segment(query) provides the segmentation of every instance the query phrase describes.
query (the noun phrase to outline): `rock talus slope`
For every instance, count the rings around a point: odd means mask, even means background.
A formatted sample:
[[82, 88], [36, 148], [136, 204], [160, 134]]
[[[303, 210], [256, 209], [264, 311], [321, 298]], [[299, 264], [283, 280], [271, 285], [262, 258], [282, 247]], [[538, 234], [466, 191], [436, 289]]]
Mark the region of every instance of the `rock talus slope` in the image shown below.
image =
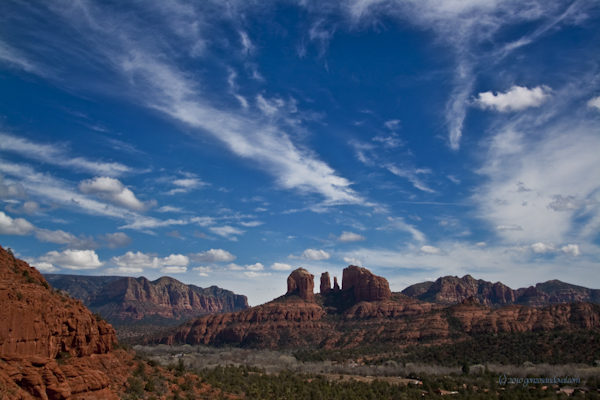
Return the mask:
[[123, 385], [129, 374], [111, 350], [116, 339], [115, 329], [104, 321], [98, 321], [90, 311], [78, 300], [74, 300], [53, 291], [39, 272], [0, 247], [0, 337], [0, 391], [6, 399], [119, 399], [116, 392], [110, 385]]

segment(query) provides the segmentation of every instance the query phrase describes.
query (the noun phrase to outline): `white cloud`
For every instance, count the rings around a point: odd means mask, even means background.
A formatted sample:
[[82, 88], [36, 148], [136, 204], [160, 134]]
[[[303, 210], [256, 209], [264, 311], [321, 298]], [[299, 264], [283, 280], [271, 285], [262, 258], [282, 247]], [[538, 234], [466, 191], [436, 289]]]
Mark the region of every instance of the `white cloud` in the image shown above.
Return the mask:
[[239, 32], [243, 49], [243, 54], [246, 55], [250, 55], [253, 51], [254, 47], [247, 33], [243, 31]]
[[500, 225], [496, 226], [496, 229], [499, 231], [521, 231], [524, 229], [520, 226], [515, 224], [511, 224], [509, 225]]
[[[378, 142], [382, 143], [383, 147], [389, 149], [395, 148], [400, 146], [404, 143], [394, 134], [390, 135], [392, 136], [380, 136], [380, 135], [373, 137], [372, 141]], [[368, 160], [363, 161], [362, 159], [361, 161], [368, 165]], [[365, 157], [363, 153], [361, 157]]]
[[48, 273], [57, 271], [60, 270], [53, 265], [53, 264], [46, 262], [38, 262], [34, 260], [24, 260], [26, 261], [32, 266], [39, 270], [39, 271]]
[[354, 265], [360, 267], [362, 267], [362, 263], [361, 260], [358, 259], [353, 257], [343, 257], [344, 262], [350, 265]]
[[421, 252], [429, 254], [440, 254], [443, 252], [439, 248], [427, 245], [425, 245], [420, 248], [420, 250]]
[[100, 246], [93, 239], [93, 238], [82, 235], [78, 237], [70, 233], [60, 230], [37, 229], [34, 236], [40, 241], [66, 245], [72, 249], [81, 249], [81, 250], [98, 248]]
[[182, 193], [187, 193], [195, 189], [210, 185], [204, 182], [197, 178], [196, 178], [194, 174], [187, 173], [186, 178], [174, 179], [168, 181], [173, 185], [178, 187], [165, 193], [168, 195], [172, 195]]
[[160, 269], [160, 272], [170, 274], [184, 273], [187, 272], [187, 267], [179, 266], [168, 266]]
[[600, 110], [600, 96], [593, 98], [592, 99], [588, 101], [587, 105], [591, 108], [595, 108], [598, 110]]
[[192, 261], [199, 262], [229, 262], [235, 260], [236, 256], [227, 251], [220, 249], [212, 249], [200, 253], [192, 254], [188, 255]]
[[546, 244], [539, 242], [541, 243], [536, 243], [532, 245], [531, 246], [532, 251], [535, 253], [542, 254], [554, 252], [556, 250], [553, 244]]
[[420, 242], [425, 242], [426, 238], [425, 234], [418, 230], [415, 226], [407, 224], [402, 217], [395, 218], [393, 217], [388, 217], [389, 224], [383, 227], [377, 228], [379, 230], [387, 230], [394, 229], [408, 232], [412, 235], [413, 239]]
[[291, 265], [283, 263], [273, 263], [270, 268], [277, 271], [288, 271], [293, 269], [293, 267]]
[[592, 199], [581, 199], [576, 196], [568, 196], [554, 195], [549, 197], [554, 200], [548, 204], [548, 208], [550, 208], [556, 211], [574, 211], [586, 206], [596, 204], [598, 200]]
[[422, 180], [419, 176], [426, 174], [430, 174], [431, 170], [422, 168], [409, 170], [410, 169], [401, 169], [391, 164], [385, 166], [389, 171], [395, 175], [408, 179], [412, 183], [414, 187], [420, 190], [430, 193], [436, 193], [436, 191], [429, 188]]
[[186, 267], [189, 263], [189, 257], [179, 254], [178, 255], [172, 254], [170, 256], [162, 258], [152, 255], [139, 252], [139, 251], [135, 253], [130, 251], [121, 256], [111, 258], [111, 262], [119, 267], [128, 268], [143, 269], [148, 268], [157, 269], [165, 267]]
[[566, 254], [576, 257], [580, 256], [581, 254], [579, 247], [577, 244], [569, 244], [562, 247], [561, 246], [561, 251]]
[[478, 98], [473, 102], [484, 109], [493, 109], [500, 112], [520, 111], [532, 107], [538, 107], [545, 102], [551, 97], [551, 89], [546, 86], [539, 86], [532, 89], [518, 86], [513, 86], [505, 93], [500, 93], [494, 94], [490, 92], [479, 93]]
[[167, 212], [180, 213], [184, 211], [183, 209], [179, 207], [169, 206], [163, 206], [155, 210], [158, 212], [165, 213]]
[[359, 241], [362, 241], [366, 240], [366, 237], [362, 235], [351, 232], [343, 231], [338, 240], [343, 243]]
[[80, 182], [79, 189], [83, 194], [95, 194], [100, 198], [121, 207], [136, 211], [144, 211], [156, 203], [150, 202], [144, 203], [137, 199], [133, 192], [122, 184], [119, 180], [108, 177], [96, 177], [94, 178]]
[[[483, 166], [477, 172], [487, 179], [471, 199], [477, 207], [477, 215], [491, 226], [496, 226], [498, 234], [510, 245], [534, 240], [544, 243], [567, 243], [575, 241], [588, 241], [597, 234], [600, 223], [600, 205], [596, 198], [600, 187], [599, 180], [589, 179], [590, 171], [600, 170], [600, 161], [597, 150], [600, 146], [597, 122], [567, 116], [560, 122], [545, 115], [532, 120], [522, 116], [500, 127], [487, 142], [488, 148]], [[526, 182], [527, 186], [536, 190], [514, 190], [517, 182]], [[577, 195], [557, 195], [556, 193], [572, 193]], [[549, 121], [540, 125], [540, 119]]]
[[477, 245], [475, 246], [479, 246], [482, 247], [487, 245], [486, 242], [479, 242], [475, 244]]
[[112, 249], [120, 247], [125, 247], [132, 243], [132, 238], [126, 234], [121, 232], [111, 233], [99, 236], [100, 239], [106, 242], [107, 246]]
[[397, 119], [392, 119], [394, 120], [389, 120], [384, 123], [384, 126], [389, 129], [393, 131], [394, 131], [400, 128], [400, 125], [401, 121]]
[[100, 261], [94, 250], [66, 250], [62, 252], [52, 251], [47, 253], [39, 258], [38, 261], [60, 266], [61, 268], [75, 270], [86, 270], [95, 269], [100, 267], [105, 264]]
[[245, 267], [238, 265], [234, 263], [231, 263], [226, 266], [229, 270], [245, 270]]
[[217, 227], [210, 227], [209, 230], [215, 234], [221, 236], [230, 240], [232, 240], [236, 241], [238, 239], [234, 236], [241, 235], [245, 232], [245, 231], [226, 225], [225, 226]]
[[202, 267], [197, 267], [193, 268], [194, 271], [198, 271], [198, 275], [206, 277], [209, 276], [209, 273], [213, 272], [211, 268], [206, 266], [200, 266]]
[[247, 227], [256, 227], [264, 224], [264, 222], [258, 221], [251, 221], [247, 222], [240, 222], [240, 225]]
[[251, 265], [246, 265], [246, 269], [250, 271], [259, 271], [264, 270], [264, 265], [260, 263], [256, 263]]
[[4, 176], [0, 173], [0, 199], [25, 198], [27, 195], [24, 188], [21, 184], [17, 183], [4, 183]]
[[270, 273], [263, 273], [251, 271], [245, 271], [243, 275], [248, 278], [256, 278], [260, 277], [269, 276], [272, 274]]
[[330, 254], [323, 250], [309, 249], [307, 249], [302, 253], [301, 257], [302, 259], [313, 260], [323, 260], [331, 258]]
[[31, 234], [36, 228], [36, 227], [26, 220], [21, 218], [16, 218], [14, 219], [5, 214], [4, 212], [0, 211], [0, 234], [9, 235], [18, 235], [22, 236]]
[[19, 214], [23, 213], [29, 215], [33, 215], [37, 213], [41, 210], [40, 206], [37, 202], [33, 201], [26, 201], [19, 207], [15, 207], [11, 204], [8, 204], [5, 209], [9, 212]]
[[22, 156], [48, 164], [71, 168], [78, 171], [82, 170], [88, 172], [95, 174], [101, 174], [113, 177], [122, 175], [126, 173], [132, 173], [136, 171], [129, 167], [119, 163], [107, 163], [96, 161], [91, 161], [82, 157], [74, 157], [66, 151], [64, 146], [57, 146], [49, 144], [43, 144], [35, 143], [24, 138], [0, 132], [0, 150], [9, 151], [14, 152]]

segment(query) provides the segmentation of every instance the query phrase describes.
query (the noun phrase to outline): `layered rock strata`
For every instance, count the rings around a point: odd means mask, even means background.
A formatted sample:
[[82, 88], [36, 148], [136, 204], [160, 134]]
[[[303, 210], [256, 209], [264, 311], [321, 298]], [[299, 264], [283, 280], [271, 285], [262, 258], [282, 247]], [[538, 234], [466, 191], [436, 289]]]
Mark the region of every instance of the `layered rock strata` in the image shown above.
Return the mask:
[[386, 279], [375, 275], [367, 269], [352, 265], [344, 269], [342, 281], [342, 291], [353, 289], [356, 301], [377, 301], [386, 300], [391, 297], [391, 292], [389, 288], [389, 285]]
[[295, 294], [308, 301], [314, 301], [314, 275], [311, 274], [306, 270], [302, 268], [298, 268], [291, 273], [288, 277], [287, 282], [287, 295]]
[[240, 310], [248, 308], [247, 297], [214, 286], [205, 289], [192, 285], [187, 285], [175, 279], [168, 277], [163, 277], [151, 282], [144, 277], [137, 278], [125, 277], [107, 284], [96, 294], [90, 300], [89, 307], [92, 311], [97, 312], [113, 323], [124, 324], [160, 317], [165, 320], [172, 320], [176, 321], [200, 316], [205, 314]]
[[528, 287], [514, 290], [499, 282], [494, 283], [482, 280], [477, 280], [468, 274], [461, 278], [454, 276], [441, 277], [434, 282], [424, 282], [410, 286], [401, 292], [407, 295], [420, 300], [440, 304], [451, 305], [472, 297], [480, 303], [489, 306], [498, 306], [512, 304], [519, 304], [534, 307], [542, 307], [553, 304], [568, 302], [584, 302], [600, 303], [600, 290], [586, 288], [554, 280]]
[[[116, 333], [110, 324], [98, 319], [79, 301], [54, 291], [39, 272], [0, 247], [0, 391], [5, 399], [63, 399], [67, 400], [92, 399], [118, 399], [117, 393], [110, 385], [122, 386], [129, 375], [111, 350], [116, 339]], [[120, 372], [115, 376], [114, 371]]]

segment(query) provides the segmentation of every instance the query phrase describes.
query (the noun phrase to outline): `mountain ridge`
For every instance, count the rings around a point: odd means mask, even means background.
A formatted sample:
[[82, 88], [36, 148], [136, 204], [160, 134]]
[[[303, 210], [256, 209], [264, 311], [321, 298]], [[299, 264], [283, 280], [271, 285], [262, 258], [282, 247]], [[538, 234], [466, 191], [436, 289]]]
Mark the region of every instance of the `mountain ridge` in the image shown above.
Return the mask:
[[542, 307], [559, 303], [583, 301], [594, 303], [600, 303], [600, 290], [587, 288], [567, 283], [557, 280], [552, 280], [531, 286], [526, 288], [512, 289], [500, 282], [494, 283], [480, 279], [475, 279], [468, 274], [460, 278], [456, 276], [443, 276], [432, 282], [423, 282], [412, 285], [400, 292], [418, 300], [447, 305], [455, 304], [472, 297], [481, 303], [491, 306], [496, 306], [512, 304], [518, 304], [533, 307]]
[[236, 294], [231, 291], [214, 286], [204, 288], [194, 285], [187, 285], [171, 277], [164, 276], [152, 281], [144, 277], [83, 276], [69, 275], [65, 278], [59, 277], [55, 274], [51, 274], [51, 281], [55, 282], [57, 288], [68, 292], [75, 297], [79, 294], [83, 302], [91, 311], [99, 314], [113, 324], [119, 325], [140, 324], [144, 323], [173, 325], [179, 323], [183, 320], [210, 313], [234, 311], [240, 310], [248, 307], [246, 296]]

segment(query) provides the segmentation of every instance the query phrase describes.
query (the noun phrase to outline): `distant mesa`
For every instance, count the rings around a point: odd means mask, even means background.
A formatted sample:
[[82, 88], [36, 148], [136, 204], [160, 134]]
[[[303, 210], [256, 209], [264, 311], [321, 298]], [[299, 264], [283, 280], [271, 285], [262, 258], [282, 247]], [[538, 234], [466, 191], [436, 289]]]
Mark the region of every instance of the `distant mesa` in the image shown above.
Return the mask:
[[111, 323], [117, 325], [146, 324], [175, 325], [185, 320], [207, 314], [238, 311], [249, 307], [246, 296], [236, 294], [230, 291], [214, 286], [203, 288], [193, 285], [187, 285], [175, 279], [168, 277], [163, 277], [151, 282], [146, 278], [85, 276], [48, 274], [47, 277], [54, 287], [65, 291], [74, 297], [79, 298], [93, 312], [98, 313]]
[[528, 287], [514, 290], [500, 282], [493, 283], [488, 281], [474, 279], [471, 275], [466, 275], [461, 278], [454, 276], [447, 276], [439, 278], [434, 282], [423, 282], [408, 287], [401, 292], [410, 297], [427, 302], [445, 305], [460, 303], [464, 300], [472, 297], [474, 301], [487, 306], [500, 306], [512, 304], [524, 305], [537, 308], [559, 303], [574, 302], [581, 302], [600, 303], [600, 290], [587, 288], [554, 280]]

